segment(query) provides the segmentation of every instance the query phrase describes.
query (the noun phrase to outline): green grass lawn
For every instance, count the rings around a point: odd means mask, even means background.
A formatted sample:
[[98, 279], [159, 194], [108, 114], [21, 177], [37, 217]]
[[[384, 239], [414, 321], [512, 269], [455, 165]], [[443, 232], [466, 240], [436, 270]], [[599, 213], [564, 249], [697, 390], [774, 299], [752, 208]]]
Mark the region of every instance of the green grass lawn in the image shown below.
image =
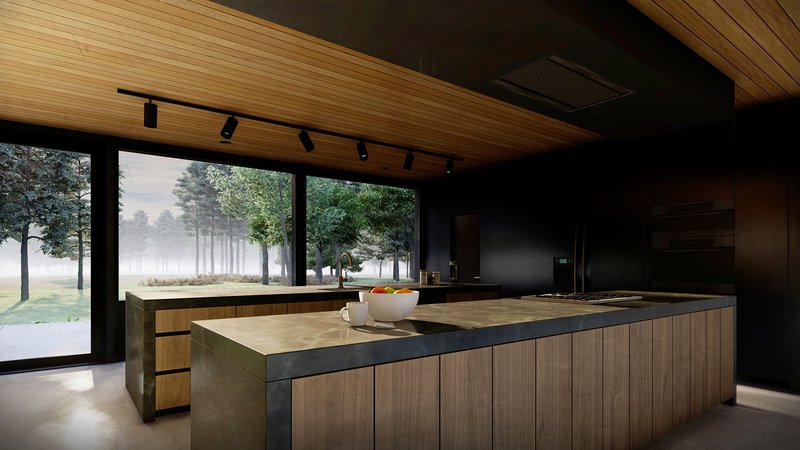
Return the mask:
[[[90, 302], [91, 294], [90, 281], [86, 279], [86, 288], [81, 291], [76, 290], [74, 277], [43, 277], [31, 278], [30, 298], [23, 302], [19, 302], [19, 279], [12, 277], [1, 277], [0, 282], [0, 325], [86, 321], [91, 319]], [[279, 284], [262, 285], [258, 283], [226, 283], [201, 286], [142, 286], [138, 283], [148, 276], [120, 276], [119, 281], [119, 299], [123, 299], [126, 291], [190, 290], [219, 289], [242, 289], [272, 287], [281, 287]], [[365, 277], [363, 278], [353, 278], [347, 284], [370, 285], [393, 285], [392, 281], [387, 278]], [[408, 283], [414, 280], [403, 278], [398, 283]]]
[[83, 321], [90, 320], [90, 308], [91, 288], [80, 291], [76, 289], [65, 289], [53, 289], [31, 290], [29, 299], [23, 302], [19, 301], [19, 291], [0, 290], [0, 325]]

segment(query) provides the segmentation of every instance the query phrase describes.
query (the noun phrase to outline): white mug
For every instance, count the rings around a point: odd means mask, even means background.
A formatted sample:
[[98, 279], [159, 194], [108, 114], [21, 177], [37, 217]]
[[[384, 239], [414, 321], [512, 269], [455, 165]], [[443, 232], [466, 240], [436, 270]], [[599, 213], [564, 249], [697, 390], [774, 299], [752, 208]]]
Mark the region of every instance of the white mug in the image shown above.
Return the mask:
[[345, 307], [340, 310], [340, 316], [343, 321], [350, 323], [351, 326], [362, 326], [366, 325], [367, 314], [368, 310], [368, 304], [365, 302], [347, 302]]

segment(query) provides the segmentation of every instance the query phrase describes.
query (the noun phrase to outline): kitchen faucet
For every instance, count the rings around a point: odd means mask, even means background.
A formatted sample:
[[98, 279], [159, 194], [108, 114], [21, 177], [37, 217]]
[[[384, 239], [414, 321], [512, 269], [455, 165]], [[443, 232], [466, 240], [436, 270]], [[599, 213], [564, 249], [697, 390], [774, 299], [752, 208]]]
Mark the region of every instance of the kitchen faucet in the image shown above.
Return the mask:
[[352, 268], [352, 259], [351, 255], [347, 252], [342, 252], [339, 257], [338, 262], [338, 288], [343, 288], [342, 265], [342, 258], [343, 256], [347, 256], [348, 262], [348, 267]]

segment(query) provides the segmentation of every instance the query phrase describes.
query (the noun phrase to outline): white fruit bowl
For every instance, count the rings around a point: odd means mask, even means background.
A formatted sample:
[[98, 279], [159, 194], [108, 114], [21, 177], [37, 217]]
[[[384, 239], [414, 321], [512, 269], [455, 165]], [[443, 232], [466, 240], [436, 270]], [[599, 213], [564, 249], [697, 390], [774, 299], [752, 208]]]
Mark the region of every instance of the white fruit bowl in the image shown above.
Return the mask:
[[359, 292], [360, 301], [368, 303], [368, 313], [375, 321], [382, 322], [391, 322], [403, 320], [413, 311], [417, 304], [419, 296], [419, 291], [412, 291], [411, 293], [376, 294], [365, 292]]

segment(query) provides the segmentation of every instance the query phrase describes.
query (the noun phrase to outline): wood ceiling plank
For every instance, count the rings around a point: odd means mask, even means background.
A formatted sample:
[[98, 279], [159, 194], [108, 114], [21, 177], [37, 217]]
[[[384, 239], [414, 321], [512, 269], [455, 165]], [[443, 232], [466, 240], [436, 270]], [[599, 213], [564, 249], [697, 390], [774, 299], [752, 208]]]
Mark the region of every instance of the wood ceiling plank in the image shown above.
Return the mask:
[[[396, 124], [390, 124], [389, 127], [390, 129], [394, 128], [395, 129], [399, 126]], [[297, 107], [297, 105], [294, 105], [295, 110]], [[271, 96], [274, 97], [274, 96], [275, 95]]]
[[733, 80], [740, 89], [747, 92], [761, 103], [769, 103], [775, 101], [775, 97], [747, 74], [742, 71], [728, 59], [729, 55], [722, 48], [716, 48], [704, 39], [708, 32], [701, 33], [693, 28], [694, 22], [684, 20], [673, 14], [670, 8], [671, 3], [665, 3], [663, 7], [654, 0], [628, 0], [628, 2], [638, 9], [663, 28], [701, 56]]
[[[722, 32], [734, 29], [728, 22], [704, 15], [711, 11], [728, 16], [714, 3], [709, 1], [706, 5], [692, 1], [689, 5], [686, 0], [681, 3], [675, 2], [671, 3], [666, 0], [655, 0], [663, 5], [671, 5], [670, 13], [675, 14], [677, 19], [687, 24], [687, 26], [710, 46], [714, 48], [742, 74], [756, 83], [775, 100], [785, 99], [788, 94], [770, 74], [765, 72], [762, 67], [747, 54], [740, 41], [733, 41]], [[711, 8], [712, 3], [715, 8]]]
[[[717, 2], [717, 6], [725, 11], [730, 19], [738, 25], [738, 29], [727, 20], [723, 21], [733, 29], [739, 31], [738, 39], [734, 38], [739, 47], [739, 41], [747, 42], [749, 47], [753, 48], [755, 52], [753, 59], [768, 72], [778, 71], [783, 79], [779, 83], [793, 96], [800, 96], [800, 61], [775, 30], [768, 25], [751, 5], [746, 2], [738, 1]], [[729, 36], [734, 34], [729, 32]]]
[[[248, 29], [254, 33], [245, 36], [248, 40], [257, 42], [269, 39], [268, 44], [276, 46], [283, 42], [292, 43], [290, 59], [299, 60], [303, 55], [305, 49], [318, 63], [327, 62], [334, 68], [346, 67], [346, 73], [363, 71], [370, 80], [390, 79], [393, 83], [389, 88], [395, 91], [405, 92], [404, 86], [423, 86], [414, 92], [440, 92], [445, 95], [438, 98], [438, 104], [465, 100], [472, 107], [479, 106], [495, 108], [498, 114], [508, 113], [520, 116], [530, 122], [531, 117], [535, 117], [536, 122], [554, 124], [557, 128], [574, 127], [555, 119], [528, 111], [523, 109], [427, 76], [312, 37], [226, 8], [214, 3], [202, 2], [178, 2], [166, 1], [161, 4], [171, 3], [193, 10], [198, 9], [200, 4], [215, 9], [219, 12], [213, 19], [201, 17], [200, 21], [213, 20], [213, 24], [230, 23], [231, 27], [224, 32], [234, 35]], [[241, 17], [246, 20], [234, 20], [230, 17]], [[385, 73], [388, 77], [381, 77], [379, 73]]]
[[[785, 48], [791, 52], [796, 60], [800, 60], [800, 27], [790, 16], [777, 0], [747, 0], [748, 5], [752, 8], [767, 25], [776, 36], [783, 43]], [[798, 10], [800, 13], [800, 2], [794, 2]]]

